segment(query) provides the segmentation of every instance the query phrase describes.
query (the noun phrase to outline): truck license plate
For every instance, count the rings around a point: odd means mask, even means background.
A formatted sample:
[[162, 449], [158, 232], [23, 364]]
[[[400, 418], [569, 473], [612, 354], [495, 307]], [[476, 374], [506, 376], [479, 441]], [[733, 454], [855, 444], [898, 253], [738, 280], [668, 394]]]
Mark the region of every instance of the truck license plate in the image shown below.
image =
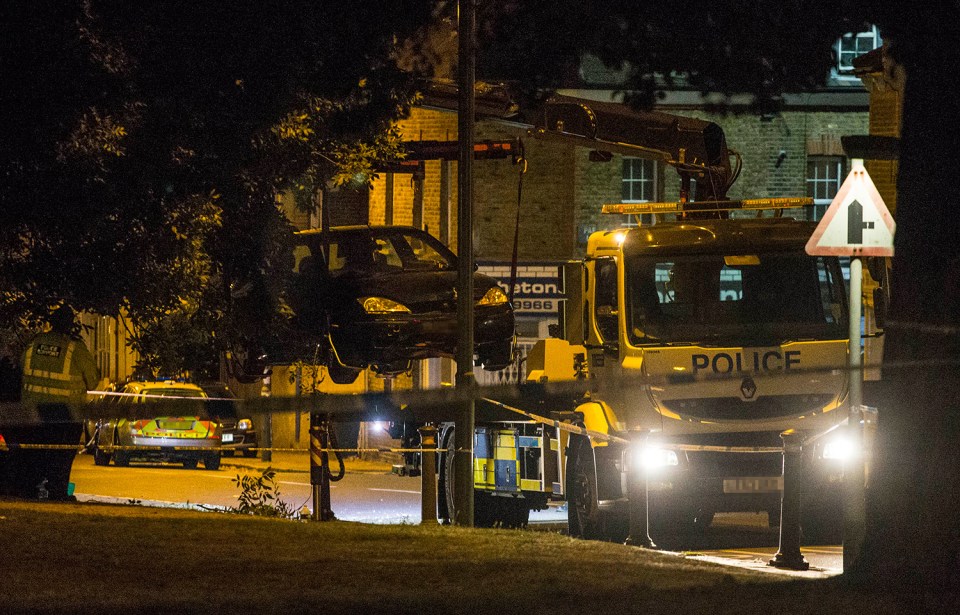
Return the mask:
[[782, 481], [782, 477], [743, 477], [745, 478], [723, 479], [723, 492], [728, 494], [745, 493], [760, 493], [782, 491], [783, 486]]

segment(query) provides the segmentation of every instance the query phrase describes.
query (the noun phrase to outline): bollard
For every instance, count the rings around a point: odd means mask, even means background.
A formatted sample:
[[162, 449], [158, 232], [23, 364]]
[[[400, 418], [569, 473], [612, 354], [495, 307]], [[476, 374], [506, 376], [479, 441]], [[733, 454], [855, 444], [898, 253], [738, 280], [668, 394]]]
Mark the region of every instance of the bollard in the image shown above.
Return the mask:
[[781, 433], [783, 444], [783, 493], [781, 503], [780, 545], [777, 554], [767, 563], [775, 567], [796, 570], [809, 570], [809, 564], [804, 558], [800, 550], [800, 531], [801, 495], [803, 478], [802, 467], [803, 433], [791, 429]]
[[649, 535], [649, 521], [647, 469], [641, 461], [643, 457], [642, 452], [647, 446], [648, 433], [644, 431], [630, 432], [631, 445], [627, 452], [627, 475], [629, 518], [629, 534], [624, 544], [628, 546], [634, 546], [652, 549], [656, 547]]
[[421, 440], [421, 524], [437, 522], [437, 491], [436, 468], [437, 428], [432, 425], [425, 425], [418, 428]]
[[311, 480], [313, 507], [312, 519], [316, 521], [326, 521], [335, 520], [335, 516], [331, 508], [330, 493], [330, 478], [328, 453], [324, 451], [329, 446], [328, 424], [317, 412], [311, 412], [310, 417], [310, 446]]

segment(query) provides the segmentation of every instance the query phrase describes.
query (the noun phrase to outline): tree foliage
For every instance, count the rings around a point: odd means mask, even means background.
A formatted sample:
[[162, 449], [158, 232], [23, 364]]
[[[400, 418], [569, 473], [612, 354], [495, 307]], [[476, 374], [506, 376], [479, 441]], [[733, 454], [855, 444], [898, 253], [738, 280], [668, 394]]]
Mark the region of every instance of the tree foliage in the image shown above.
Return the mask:
[[177, 353], [166, 352], [158, 337], [175, 326], [196, 325], [202, 335], [252, 334], [250, 321], [265, 326], [276, 320], [289, 227], [274, 203], [275, 192], [306, 177], [320, 185], [369, 175], [379, 157], [396, 157], [398, 136], [390, 128], [414, 98], [414, 75], [396, 65], [397, 46], [430, 17], [431, 4], [412, 1], [366, 2], [361, 13], [353, 3], [290, 0], [282, 2], [121, 2], [114, 0], [66, 0], [7, 3], [0, 11], [0, 64], [4, 80], [0, 93], [0, 120], [5, 130], [0, 145], [0, 311], [3, 323], [38, 323], [58, 302], [102, 314], [127, 313], [137, 333], [133, 343], [156, 368]]

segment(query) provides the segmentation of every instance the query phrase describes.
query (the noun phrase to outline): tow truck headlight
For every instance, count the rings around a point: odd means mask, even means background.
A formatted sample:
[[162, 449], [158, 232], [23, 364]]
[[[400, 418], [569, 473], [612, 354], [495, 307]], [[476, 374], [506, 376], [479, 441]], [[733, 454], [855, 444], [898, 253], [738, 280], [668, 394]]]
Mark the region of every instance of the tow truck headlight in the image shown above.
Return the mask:
[[237, 429], [242, 430], [250, 430], [252, 427], [252, 421], [249, 419], [240, 419], [237, 424]]
[[855, 446], [851, 440], [847, 438], [834, 438], [824, 444], [822, 457], [826, 460], [846, 461], [854, 459], [856, 456]]
[[508, 297], [500, 287], [494, 287], [489, 289], [477, 303], [478, 306], [495, 306], [504, 304], [508, 302]]
[[654, 445], [650, 446], [636, 448], [633, 452], [633, 463], [649, 471], [671, 466], [677, 466], [679, 463], [678, 457], [675, 451]]
[[410, 309], [404, 305], [393, 300], [382, 297], [366, 297], [358, 299], [366, 313], [371, 314], [402, 313], [410, 313]]

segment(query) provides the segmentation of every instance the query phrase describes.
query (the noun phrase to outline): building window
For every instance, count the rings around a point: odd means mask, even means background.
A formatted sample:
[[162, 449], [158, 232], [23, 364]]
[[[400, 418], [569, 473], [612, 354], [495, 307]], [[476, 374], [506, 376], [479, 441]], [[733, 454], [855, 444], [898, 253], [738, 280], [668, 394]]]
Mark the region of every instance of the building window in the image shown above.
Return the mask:
[[882, 42], [877, 28], [874, 26], [866, 31], [846, 34], [836, 43], [837, 67], [838, 73], [842, 75], [853, 75], [853, 59], [881, 46]]
[[814, 198], [814, 206], [808, 210], [808, 219], [819, 220], [825, 212], [826, 208], [836, 195], [843, 181], [845, 174], [845, 158], [841, 156], [824, 156], [808, 155], [806, 176], [807, 196]]
[[639, 202], [655, 200], [655, 161], [639, 158], [623, 158], [622, 193], [623, 202]]

